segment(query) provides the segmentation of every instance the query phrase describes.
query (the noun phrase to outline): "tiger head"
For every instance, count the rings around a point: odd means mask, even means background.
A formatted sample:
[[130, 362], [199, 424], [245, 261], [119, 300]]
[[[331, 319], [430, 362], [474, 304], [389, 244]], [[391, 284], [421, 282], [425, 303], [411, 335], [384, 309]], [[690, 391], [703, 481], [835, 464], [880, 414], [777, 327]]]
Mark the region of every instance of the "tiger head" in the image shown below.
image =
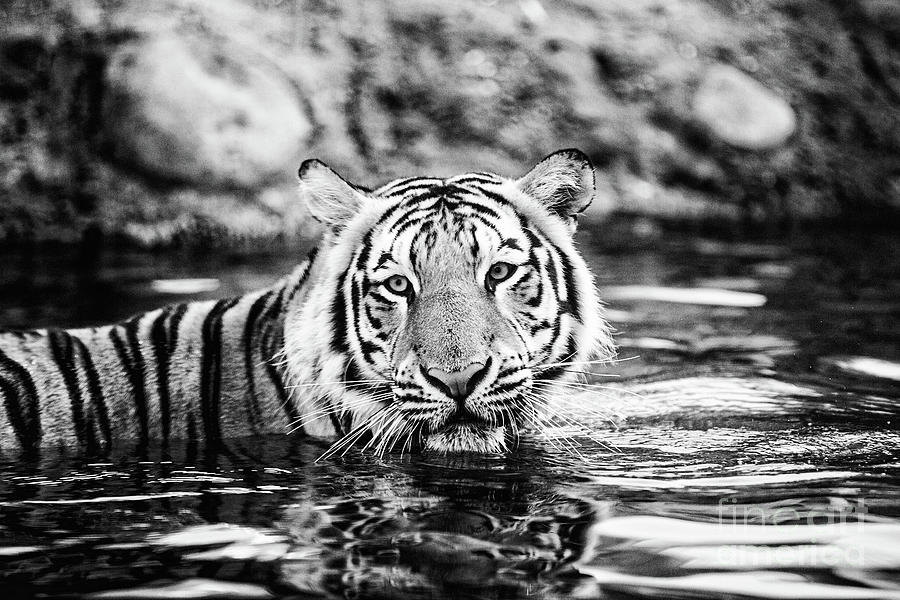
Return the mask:
[[570, 364], [613, 357], [610, 329], [603, 318], [590, 273], [572, 240], [577, 215], [589, 205], [594, 194], [594, 171], [587, 157], [575, 149], [549, 155], [524, 177], [514, 180], [487, 173], [470, 173], [448, 178], [422, 177], [396, 180], [373, 191], [352, 185], [318, 160], [305, 161], [300, 169], [300, 190], [311, 214], [325, 226], [326, 233], [310, 271], [308, 291], [297, 298], [285, 321], [284, 363], [307, 430], [314, 435], [342, 435], [332, 450], [345, 450], [358, 443], [381, 452], [414, 447], [447, 452], [506, 452], [522, 428], [541, 421], [551, 399], [539, 382], [573, 378]]

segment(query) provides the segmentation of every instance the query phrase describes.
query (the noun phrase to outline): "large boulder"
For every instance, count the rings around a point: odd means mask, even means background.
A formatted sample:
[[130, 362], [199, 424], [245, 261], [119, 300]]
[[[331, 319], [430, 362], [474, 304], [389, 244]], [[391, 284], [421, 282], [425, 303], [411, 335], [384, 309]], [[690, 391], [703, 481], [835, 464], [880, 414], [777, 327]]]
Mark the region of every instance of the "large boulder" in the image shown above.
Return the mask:
[[102, 114], [103, 127], [114, 159], [163, 181], [172, 180], [202, 187], [262, 188], [273, 179], [281, 180], [294, 169], [307, 145], [312, 126], [303, 112], [296, 90], [288, 79], [270, 65], [239, 48], [190, 36], [165, 34], [122, 44], [112, 51], [105, 69]]
[[695, 118], [721, 140], [736, 147], [748, 150], [769, 150], [782, 146], [796, 130], [796, 118], [792, 109], [787, 102], [738, 69], [725, 65], [715, 65], [708, 70], [693, 98], [692, 107]]

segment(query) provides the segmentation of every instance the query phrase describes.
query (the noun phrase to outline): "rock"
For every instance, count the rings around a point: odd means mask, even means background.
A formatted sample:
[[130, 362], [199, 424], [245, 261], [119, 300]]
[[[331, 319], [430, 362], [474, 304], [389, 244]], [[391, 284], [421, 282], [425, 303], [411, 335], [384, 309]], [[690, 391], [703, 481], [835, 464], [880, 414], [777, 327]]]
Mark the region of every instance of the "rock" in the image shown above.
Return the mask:
[[103, 12], [100, 6], [93, 0], [66, 0], [63, 2], [59, 2], [58, 6], [60, 13], [60, 19], [68, 28], [75, 28], [90, 29], [100, 27], [103, 19]]
[[860, 5], [863, 13], [872, 23], [896, 35], [900, 33], [900, 5], [894, 0], [863, 0]]
[[37, 12], [16, 1], [0, 11], [7, 18], [0, 42], [0, 199], [0, 239], [70, 240], [96, 230], [144, 245], [192, 244], [216, 246], [297, 240], [314, 230], [295, 195], [295, 170], [302, 158], [319, 157], [354, 182], [373, 187], [395, 176], [456, 173], [472, 169], [520, 176], [545, 154], [562, 147], [582, 147], [598, 165], [598, 197], [580, 225], [584, 231], [617, 212], [637, 214], [651, 234], [657, 221], [780, 224], [851, 216], [862, 222], [900, 215], [900, 54], [897, 50], [900, 15], [897, 0], [862, 0], [847, 4], [785, 0], [783, 4], [697, 0], [509, 3], [479, 0], [373, 0], [364, 3], [209, 0], [53, 0]]
[[796, 118], [793, 110], [788, 103], [758, 82], [735, 68], [724, 65], [717, 65], [709, 68], [693, 98], [692, 107], [694, 118], [709, 129], [717, 138], [733, 146], [748, 150], [765, 150], [780, 147], [796, 130]]
[[110, 57], [105, 73], [104, 130], [115, 159], [155, 177], [211, 187], [258, 187], [273, 177], [284, 179], [292, 174], [312, 127], [300, 107], [295, 89], [270, 65], [224, 43], [187, 36], [162, 35], [122, 45]]

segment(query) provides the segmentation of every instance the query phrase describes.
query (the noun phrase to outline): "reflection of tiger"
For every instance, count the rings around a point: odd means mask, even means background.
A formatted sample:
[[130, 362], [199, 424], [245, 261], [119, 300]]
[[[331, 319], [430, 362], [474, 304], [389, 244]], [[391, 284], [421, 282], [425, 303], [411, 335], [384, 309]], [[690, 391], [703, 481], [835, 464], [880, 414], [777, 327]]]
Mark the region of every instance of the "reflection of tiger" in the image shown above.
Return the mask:
[[88, 450], [106, 450], [114, 439], [161, 440], [184, 438], [216, 443], [221, 438], [298, 430], [318, 437], [339, 438], [332, 452], [358, 445], [380, 451], [418, 447], [444, 451], [505, 451], [523, 426], [541, 419], [547, 399], [536, 381], [572, 378], [568, 363], [612, 356], [609, 328], [602, 318], [589, 271], [572, 244], [575, 216], [589, 205], [594, 192], [593, 170], [584, 154], [571, 149], [550, 155], [518, 181], [481, 172], [452, 177], [399, 179], [372, 192], [349, 184], [318, 160], [305, 161], [300, 170], [300, 190], [312, 215], [326, 226], [322, 245], [294, 272], [269, 289], [230, 299], [177, 305], [142, 314], [113, 326], [0, 334], [0, 447], [29, 449], [56, 443], [77, 444]]

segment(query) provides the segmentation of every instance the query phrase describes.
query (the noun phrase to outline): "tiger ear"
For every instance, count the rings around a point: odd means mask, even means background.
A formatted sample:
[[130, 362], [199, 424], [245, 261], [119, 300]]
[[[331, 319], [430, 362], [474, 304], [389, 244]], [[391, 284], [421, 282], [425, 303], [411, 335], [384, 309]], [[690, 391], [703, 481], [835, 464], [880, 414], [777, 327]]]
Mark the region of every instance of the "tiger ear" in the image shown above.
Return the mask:
[[356, 215], [365, 199], [365, 190], [348, 182], [324, 163], [316, 159], [304, 160], [298, 171], [300, 194], [312, 216], [335, 232], [340, 231], [352, 217]]
[[564, 149], [553, 153], [543, 159], [528, 173], [519, 179], [516, 184], [519, 189], [545, 206], [552, 212], [568, 222], [574, 221], [575, 217], [589, 206], [595, 194], [595, 177], [592, 163], [584, 153], [576, 149]]

